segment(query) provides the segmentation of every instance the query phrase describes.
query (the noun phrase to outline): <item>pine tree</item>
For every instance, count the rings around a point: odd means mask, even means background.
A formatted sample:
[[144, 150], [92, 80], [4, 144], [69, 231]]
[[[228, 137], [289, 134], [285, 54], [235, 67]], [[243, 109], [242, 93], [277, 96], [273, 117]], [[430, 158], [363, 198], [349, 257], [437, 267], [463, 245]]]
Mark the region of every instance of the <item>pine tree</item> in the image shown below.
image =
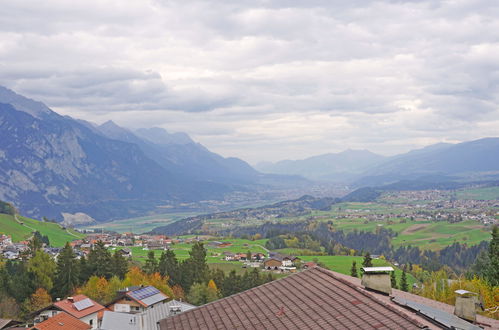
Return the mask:
[[120, 279], [124, 279], [125, 275], [128, 271], [128, 261], [122, 254], [117, 251], [113, 254], [112, 263], [112, 271], [113, 275], [118, 277]]
[[222, 295], [225, 297], [229, 296], [238, 292], [239, 292], [239, 288], [241, 287], [240, 281], [240, 277], [236, 273], [233, 269], [225, 279], [222, 286]]
[[486, 280], [493, 286], [499, 286], [499, 226], [494, 226], [492, 230], [492, 239], [489, 245], [489, 264], [487, 269], [485, 273]]
[[111, 253], [107, 250], [102, 241], [100, 241], [95, 244], [93, 248], [90, 252], [88, 256], [87, 265], [90, 275], [94, 275], [98, 277], [104, 277], [109, 280], [113, 275], [112, 266], [113, 268], [112, 258]]
[[77, 286], [79, 281], [78, 262], [74, 253], [71, 246], [67, 242], [65, 247], [61, 250], [57, 261], [57, 265], [55, 279], [54, 283], [56, 283], [53, 289], [54, 293], [53, 296], [63, 298], [72, 293]]
[[392, 288], [397, 289], [397, 282], [395, 274], [395, 271], [392, 271], [390, 275], [391, 285]]
[[172, 250], [168, 250], [162, 253], [159, 261], [158, 270], [162, 276], [168, 276], [170, 285], [173, 286], [179, 283], [180, 266], [175, 254]]
[[402, 274], [401, 277], [400, 289], [403, 291], [407, 292], [409, 289], [407, 281], [407, 277], [405, 269], [405, 266]]
[[353, 261], [352, 263], [351, 272], [351, 276], [354, 277], [358, 277], [357, 267], [356, 265], [356, 261]]
[[372, 261], [372, 259], [369, 252], [367, 252], [364, 257], [362, 264], [363, 267], [371, 267], [373, 266]]
[[152, 274], [158, 271], [158, 263], [155, 257], [155, 255], [154, 251], [149, 251], [148, 254], [145, 264], [143, 267], [143, 271], [148, 274]]

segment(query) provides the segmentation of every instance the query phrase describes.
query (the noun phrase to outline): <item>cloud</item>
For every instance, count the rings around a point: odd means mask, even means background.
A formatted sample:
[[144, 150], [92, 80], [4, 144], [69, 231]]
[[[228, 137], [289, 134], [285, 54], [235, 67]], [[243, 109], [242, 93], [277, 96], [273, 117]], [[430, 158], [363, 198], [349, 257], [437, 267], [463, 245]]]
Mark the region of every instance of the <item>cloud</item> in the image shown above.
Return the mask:
[[173, 131], [185, 131], [214, 151], [252, 161], [298, 158], [350, 148], [368, 148], [377, 152], [389, 154], [442, 141], [456, 142], [498, 134], [491, 123], [499, 122], [499, 36], [499, 5], [494, 0], [460, 1], [335, 1], [259, 1], [95, 0], [69, 2], [60, 0], [20, 0], [3, 2], [0, 20], [0, 84], [43, 102], [61, 113], [98, 122], [110, 119], [132, 128], [158, 125]]

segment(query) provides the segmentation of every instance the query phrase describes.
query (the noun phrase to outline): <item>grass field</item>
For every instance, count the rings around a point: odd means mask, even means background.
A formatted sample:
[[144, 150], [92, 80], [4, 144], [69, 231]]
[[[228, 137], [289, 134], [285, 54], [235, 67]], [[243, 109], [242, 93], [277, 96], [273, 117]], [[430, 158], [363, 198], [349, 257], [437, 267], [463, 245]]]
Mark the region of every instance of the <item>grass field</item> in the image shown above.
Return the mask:
[[400, 232], [398, 236], [392, 239], [393, 246], [409, 245], [423, 247], [426, 249], [440, 249], [456, 242], [472, 245], [478, 244], [482, 241], [491, 239], [490, 229], [481, 225], [474, 221], [465, 221], [457, 223], [437, 222], [430, 222], [415, 224]]
[[86, 236], [70, 229], [67, 231], [62, 229], [58, 224], [47, 222], [43, 222], [23, 217], [17, 217], [25, 225], [22, 225], [15, 220], [13, 216], [2, 214], [0, 214], [0, 232], [11, 236], [13, 241], [17, 242], [31, 237], [33, 231], [32, 228], [38, 231], [43, 235], [47, 235], [52, 246], [59, 247], [63, 246], [66, 242], [75, 240], [76, 239]]
[[[350, 271], [353, 261], [356, 261], [358, 273], [360, 277], [360, 268], [362, 265], [363, 257], [359, 256], [316, 256], [318, 257], [310, 256], [299, 256], [299, 258], [306, 262], [308, 261], [312, 261], [316, 258], [320, 262], [325, 263], [323, 264], [331, 270], [344, 274], [350, 275]], [[392, 266], [395, 270], [395, 274], [397, 279], [397, 283], [400, 283], [400, 279], [402, 274], [402, 270], [394, 266], [385, 260], [379, 259], [373, 259], [373, 266]], [[412, 284], [417, 282], [415, 278], [410, 274], [407, 273], [407, 279], [410, 287], [412, 287]]]
[[472, 189], [460, 190], [456, 192], [456, 196], [458, 199], [471, 200], [499, 200], [499, 186], [495, 187], [488, 187]]
[[198, 213], [189, 213], [177, 213], [163, 214], [134, 218], [118, 220], [82, 227], [82, 229], [90, 229], [99, 230], [101, 229], [113, 231], [120, 233], [128, 232], [143, 233], [151, 231], [152, 229], [172, 223], [178, 220], [196, 215]]

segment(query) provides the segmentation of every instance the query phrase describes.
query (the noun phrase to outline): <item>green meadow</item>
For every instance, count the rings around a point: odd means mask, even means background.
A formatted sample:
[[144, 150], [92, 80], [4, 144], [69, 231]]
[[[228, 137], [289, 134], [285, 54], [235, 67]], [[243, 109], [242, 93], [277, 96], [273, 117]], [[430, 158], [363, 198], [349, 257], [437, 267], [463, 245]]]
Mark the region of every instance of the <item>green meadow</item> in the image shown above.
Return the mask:
[[[305, 262], [312, 261], [316, 259], [320, 262], [324, 263], [325, 266], [331, 270], [343, 274], [350, 275], [351, 272], [352, 262], [356, 260], [357, 267], [357, 271], [360, 277], [360, 269], [362, 266], [363, 256], [299, 256], [300, 259]], [[395, 270], [395, 275], [397, 279], [397, 283], [400, 283], [400, 279], [402, 274], [402, 270], [394, 266], [386, 260], [382, 259], [372, 259], [373, 266], [392, 266]], [[411, 288], [412, 284], [418, 282], [411, 274], [407, 273], [407, 280]]]
[[30, 238], [34, 230], [38, 231], [43, 235], [47, 235], [52, 246], [61, 247], [67, 242], [84, 237], [85, 235], [82, 234], [70, 229], [64, 231], [59, 224], [40, 221], [24, 217], [17, 217], [23, 224], [18, 223], [12, 215], [0, 214], [0, 233], [11, 235], [13, 241], [16, 242]]

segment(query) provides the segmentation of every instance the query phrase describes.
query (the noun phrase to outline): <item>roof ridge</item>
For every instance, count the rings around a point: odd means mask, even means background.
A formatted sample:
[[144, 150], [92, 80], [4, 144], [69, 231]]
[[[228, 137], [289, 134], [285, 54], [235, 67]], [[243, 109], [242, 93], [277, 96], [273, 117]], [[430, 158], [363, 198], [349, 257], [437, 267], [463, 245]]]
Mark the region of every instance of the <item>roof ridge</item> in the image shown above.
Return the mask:
[[233, 297], [239, 296], [244, 294], [253, 289], [258, 288], [264, 287], [277, 282], [282, 281], [292, 276], [297, 276], [306, 272], [310, 272], [314, 269], [308, 269], [297, 273], [289, 275], [289, 276], [277, 279], [274, 280], [243, 291], [231, 295], [220, 299], [215, 300], [206, 304], [201, 305], [189, 310], [182, 313], [183, 314], [185, 314], [193, 311], [200, 307], [203, 307], [218, 303], [223, 300]]
[[354, 289], [358, 292], [372, 300], [377, 303], [383, 306], [415, 324], [421, 328], [426, 327], [414, 318], [410, 317], [409, 315], [404, 313], [398, 309], [386, 303], [379, 299], [371, 293], [364, 289], [360, 288], [352, 283], [346, 280], [335, 275], [333, 271], [325, 269], [321, 267], [316, 267], [312, 269], [317, 269], [317, 270]]

